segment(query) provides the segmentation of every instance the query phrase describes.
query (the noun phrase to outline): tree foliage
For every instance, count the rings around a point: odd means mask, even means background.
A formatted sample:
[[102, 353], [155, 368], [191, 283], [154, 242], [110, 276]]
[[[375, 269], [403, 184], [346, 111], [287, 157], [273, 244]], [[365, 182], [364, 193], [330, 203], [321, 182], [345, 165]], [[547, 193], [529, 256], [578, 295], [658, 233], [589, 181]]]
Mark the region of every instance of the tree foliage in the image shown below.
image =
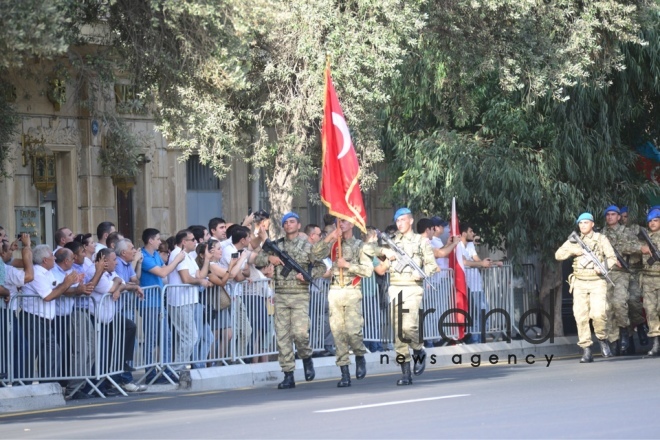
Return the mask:
[[503, 0], [445, 2], [446, 8], [433, 8], [420, 50], [409, 58], [391, 104], [386, 110], [386, 136], [395, 173], [401, 175], [396, 185], [397, 195], [415, 208], [446, 210], [455, 195], [462, 220], [489, 227], [490, 244], [505, 245], [510, 257], [541, 250], [548, 257], [566, 236], [579, 212], [590, 211], [599, 217], [603, 208], [612, 203], [628, 204], [637, 213], [643, 202], [642, 193], [656, 191], [657, 186], [645, 181], [633, 170], [636, 156], [631, 147], [650, 136], [648, 128], [658, 126], [651, 110], [658, 97], [657, 14], [655, 3], [615, 1], [586, 2], [578, 1], [523, 2]]

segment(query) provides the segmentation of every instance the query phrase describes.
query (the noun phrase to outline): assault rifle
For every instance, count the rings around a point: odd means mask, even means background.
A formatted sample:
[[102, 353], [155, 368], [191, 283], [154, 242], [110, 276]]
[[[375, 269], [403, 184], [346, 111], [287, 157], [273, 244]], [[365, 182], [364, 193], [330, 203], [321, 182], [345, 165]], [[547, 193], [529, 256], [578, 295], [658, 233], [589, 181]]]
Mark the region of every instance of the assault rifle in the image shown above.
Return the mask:
[[617, 249], [613, 247], [614, 252], [616, 256], [618, 262], [623, 270], [629, 273], [631, 273], [630, 267], [628, 263], [623, 257]]
[[277, 256], [283, 263], [283, 267], [280, 272], [283, 277], [287, 277], [292, 270], [294, 270], [298, 273], [302, 274], [303, 278], [312, 285], [318, 288], [314, 282], [312, 276], [290, 256], [287, 252], [282, 250], [274, 243], [270, 239], [266, 239], [263, 245], [263, 249], [268, 252], [271, 252]]
[[422, 268], [419, 267], [412, 258], [396, 245], [388, 235], [377, 230], [377, 235], [390, 249], [396, 253], [396, 258], [397, 262], [393, 266], [395, 271], [400, 273], [408, 266], [416, 272], [431, 286], [431, 280], [425, 273]]
[[567, 239], [572, 243], [578, 243], [582, 247], [583, 251], [583, 255], [587, 257], [594, 265], [607, 280], [614, 286], [614, 283], [608, 275], [608, 271], [604, 265], [600, 262], [588, 245], [582, 241], [577, 233], [574, 230]]
[[648, 265], [653, 265], [655, 262], [660, 261], [660, 253], [655, 245], [652, 241], [646, 230], [641, 227], [638, 234], [637, 233], [638, 238], [646, 242], [651, 252], [651, 257], [647, 261]]

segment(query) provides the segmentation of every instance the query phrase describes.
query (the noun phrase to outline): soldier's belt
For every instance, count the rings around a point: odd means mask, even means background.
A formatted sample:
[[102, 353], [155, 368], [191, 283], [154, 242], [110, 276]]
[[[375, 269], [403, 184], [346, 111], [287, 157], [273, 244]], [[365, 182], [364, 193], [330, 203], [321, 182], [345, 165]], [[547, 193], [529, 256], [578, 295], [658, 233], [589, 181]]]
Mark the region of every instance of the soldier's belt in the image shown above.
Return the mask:
[[644, 278], [645, 277], [660, 277], [660, 272], [655, 272], [643, 271]]
[[286, 287], [293, 286], [305, 286], [305, 287], [309, 284], [305, 282], [300, 282], [300, 281], [296, 279], [291, 279], [293, 280], [276, 280], [275, 283], [276, 286], [288, 286]]
[[357, 285], [353, 285], [352, 283], [348, 283], [342, 286], [341, 284], [337, 283], [333, 283], [330, 285], [330, 289], [340, 289], [345, 290], [349, 289], [354, 290], [361, 290], [361, 286], [359, 282]]

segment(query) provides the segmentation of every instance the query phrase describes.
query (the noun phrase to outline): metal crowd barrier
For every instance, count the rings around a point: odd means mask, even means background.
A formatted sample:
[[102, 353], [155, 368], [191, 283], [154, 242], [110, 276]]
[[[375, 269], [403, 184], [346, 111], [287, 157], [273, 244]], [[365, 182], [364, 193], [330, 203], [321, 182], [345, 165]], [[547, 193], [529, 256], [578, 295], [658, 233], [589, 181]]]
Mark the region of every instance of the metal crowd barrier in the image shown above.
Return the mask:
[[[496, 338], [500, 337], [504, 338], [514, 331], [518, 332], [517, 325], [514, 319], [513, 282], [513, 273], [511, 264], [499, 267], [481, 268], [466, 268], [466, 282], [468, 290], [468, 297], [469, 313], [472, 320], [472, 326], [468, 329], [471, 334], [480, 335], [483, 327], [485, 334]], [[482, 324], [482, 314], [488, 318]]]
[[[25, 384], [37, 381], [68, 381], [67, 394], [72, 394], [85, 386], [102, 396], [101, 385], [112, 385], [124, 394], [121, 386], [128, 366], [145, 372], [137, 381], [151, 384], [161, 376], [173, 383], [183, 369], [262, 360], [277, 353], [271, 280], [266, 279], [229, 284], [224, 288], [231, 298], [231, 306], [220, 311], [221, 286], [203, 289], [189, 285], [152, 286], [143, 289], [145, 298], [124, 291], [117, 301], [107, 294], [96, 304], [92, 297], [64, 298], [48, 303], [37, 297], [21, 295], [12, 298], [8, 308], [0, 308], [0, 321], [3, 331], [0, 337], [0, 384]], [[481, 333], [480, 314], [502, 309], [511, 317], [520, 316], [519, 301], [514, 304], [512, 266], [467, 270], [469, 306], [474, 325], [468, 331]], [[375, 275], [362, 281], [364, 326], [364, 341], [392, 343], [394, 335], [391, 317], [393, 310], [387, 292], [387, 279], [377, 280]], [[425, 340], [437, 340], [442, 337], [438, 324], [443, 313], [455, 306], [454, 276], [451, 270], [444, 270], [431, 278], [431, 283], [425, 286], [423, 336]], [[327, 296], [330, 280], [319, 279], [316, 288], [310, 288], [310, 340], [313, 350], [323, 350], [328, 328]], [[504, 313], [493, 313], [484, 324], [486, 334], [495, 337], [508, 331], [508, 322]], [[458, 339], [458, 327], [444, 327], [445, 336], [450, 339]], [[533, 296], [526, 287], [522, 309], [530, 309]], [[58, 312], [52, 319], [41, 318], [52, 312], [52, 306]], [[516, 323], [513, 318], [510, 325], [515, 328]], [[527, 269], [530, 277], [534, 270]]]

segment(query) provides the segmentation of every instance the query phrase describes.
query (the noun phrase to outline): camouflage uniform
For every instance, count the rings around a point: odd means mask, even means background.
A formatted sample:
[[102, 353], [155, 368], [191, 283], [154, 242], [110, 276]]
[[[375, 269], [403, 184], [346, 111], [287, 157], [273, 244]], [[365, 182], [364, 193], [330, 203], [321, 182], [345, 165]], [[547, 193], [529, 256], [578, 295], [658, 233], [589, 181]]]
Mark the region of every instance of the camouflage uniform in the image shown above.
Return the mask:
[[[640, 283], [640, 276], [643, 266], [642, 261], [642, 257], [640, 253], [635, 253], [630, 255], [629, 263], [631, 272], [629, 279], [628, 294], [629, 292], [628, 305], [629, 320], [631, 327], [636, 327], [647, 322], [643, 314], [642, 293]], [[639, 225], [634, 224], [625, 227], [627, 228], [633, 236], [637, 237], [640, 229]]]
[[[332, 267], [333, 276], [328, 296], [329, 304], [329, 319], [336, 348], [336, 365], [340, 367], [350, 365], [349, 350], [351, 348], [356, 356], [363, 356], [367, 351], [363, 341], [363, 328], [364, 322], [362, 306], [361, 278], [371, 276], [373, 272], [373, 261], [362, 249], [363, 245], [361, 240], [352, 237], [341, 241], [342, 257], [350, 264], [349, 268], [343, 270], [343, 284], [341, 283], [340, 270], [335, 260]], [[331, 244], [321, 241], [312, 248], [313, 259], [321, 259], [329, 255], [331, 251]]]
[[[643, 268], [640, 283], [642, 287], [643, 295], [643, 303], [648, 323], [649, 328], [648, 337], [656, 337], [660, 336], [660, 262], [655, 262], [653, 265], [649, 266], [646, 259], [643, 260]], [[656, 247], [660, 248], [660, 231], [656, 232], [650, 232], [649, 235]]]
[[[608, 301], [610, 305], [608, 317], [608, 338], [611, 343], [619, 340], [619, 329], [623, 328], [627, 330], [630, 324], [628, 309], [628, 287], [630, 283], [630, 274], [616, 265], [611, 267], [610, 277], [614, 283], [614, 286], [608, 283]], [[618, 224], [613, 227], [606, 226], [603, 230], [603, 233], [608, 239], [613, 248], [617, 250], [621, 255], [630, 262], [630, 254], [639, 254], [641, 251], [641, 247], [637, 237], [633, 235], [631, 230], [622, 225]]]
[[[597, 273], [592, 262], [588, 261], [585, 255], [574, 258], [573, 267], [573, 273], [569, 278], [573, 300], [573, 311], [577, 326], [579, 340], [578, 345], [582, 348], [590, 348], [592, 344], [589, 320], [593, 321], [594, 330], [597, 338], [602, 341], [608, 339], [607, 328], [607, 315], [608, 311], [607, 294], [607, 282], [601, 274]], [[616, 257], [609, 241], [604, 235], [593, 231], [587, 235], [580, 234], [580, 238], [592, 251], [596, 257], [607, 267], [613, 267], [616, 262]], [[557, 250], [555, 256], [557, 260], [562, 261], [582, 253], [580, 244], [567, 241]]]
[[[408, 266], [400, 273], [395, 271], [391, 266], [389, 271], [390, 275], [389, 297], [390, 302], [394, 301], [395, 307], [392, 307], [392, 311], [395, 335], [395, 350], [397, 354], [405, 357], [405, 362], [411, 362], [409, 347], [415, 350], [422, 350], [423, 342], [419, 337], [419, 311], [423, 297], [424, 288], [418, 274]], [[429, 241], [418, 234], [410, 231], [406, 234], [397, 233], [392, 241], [407, 254], [412, 257], [416, 264], [429, 276], [433, 274], [439, 270]], [[400, 308], [409, 310], [402, 314], [402, 323], [399, 322], [399, 313]], [[400, 340], [400, 333], [412, 342], [407, 343]], [[398, 299], [401, 292], [403, 303], [398, 305]]]
[[[275, 291], [274, 304], [275, 308], [274, 320], [278, 351], [278, 360], [283, 372], [293, 372], [295, 369], [294, 342], [300, 359], [306, 359], [312, 357], [312, 350], [310, 346], [309, 331], [310, 322], [309, 313], [309, 289], [307, 281], [300, 281], [296, 278], [297, 272], [292, 270], [285, 278], [280, 274], [284, 266], [278, 265], [275, 269], [274, 277]], [[277, 245], [283, 251], [288, 253], [298, 264], [304, 268], [308, 267], [310, 262], [311, 244], [305, 239], [298, 236], [291, 240], [285, 238], [278, 240]], [[255, 261], [257, 268], [268, 264], [268, 253], [262, 250]]]

